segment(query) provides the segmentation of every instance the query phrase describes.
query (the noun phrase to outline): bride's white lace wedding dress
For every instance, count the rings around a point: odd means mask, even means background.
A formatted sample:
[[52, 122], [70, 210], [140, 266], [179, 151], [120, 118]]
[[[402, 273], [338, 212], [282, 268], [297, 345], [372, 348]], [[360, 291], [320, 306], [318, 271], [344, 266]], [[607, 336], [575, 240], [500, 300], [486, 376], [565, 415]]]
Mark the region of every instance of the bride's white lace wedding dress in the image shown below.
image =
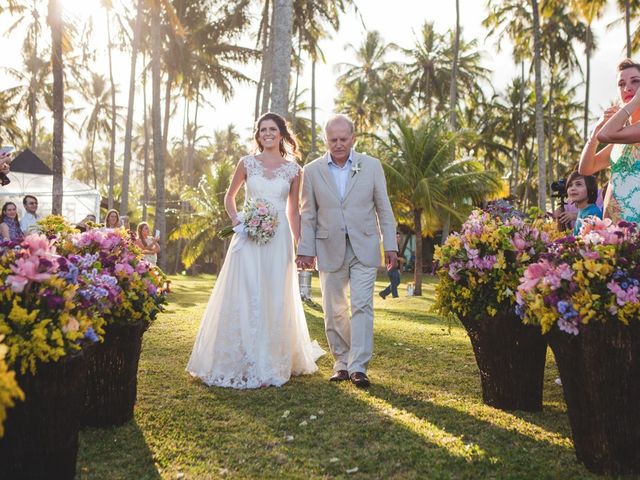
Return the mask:
[[281, 386], [293, 375], [314, 373], [317, 369], [315, 362], [324, 352], [316, 342], [310, 339], [299, 292], [291, 232], [286, 214], [286, 205], [291, 182], [302, 171], [295, 162], [287, 162], [275, 170], [268, 171], [253, 155], [242, 159], [247, 172], [246, 197], [267, 199], [277, 209], [279, 222], [275, 236], [265, 246], [234, 235], [205, 311], [187, 368], [188, 372], [210, 385], [243, 389], [270, 385]]

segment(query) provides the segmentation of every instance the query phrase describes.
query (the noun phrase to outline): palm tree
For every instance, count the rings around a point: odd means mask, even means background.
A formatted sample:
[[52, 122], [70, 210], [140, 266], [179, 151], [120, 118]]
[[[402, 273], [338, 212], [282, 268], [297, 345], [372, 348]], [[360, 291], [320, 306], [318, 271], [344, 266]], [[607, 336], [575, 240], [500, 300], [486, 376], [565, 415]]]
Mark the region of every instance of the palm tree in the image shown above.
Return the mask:
[[201, 179], [197, 188], [188, 187], [181, 197], [188, 202], [192, 209], [190, 220], [183, 223], [171, 233], [170, 240], [187, 240], [180, 256], [187, 269], [203, 255], [216, 256], [214, 263], [221, 265], [225, 249], [224, 242], [217, 237], [217, 232], [228, 224], [228, 219], [224, 206], [224, 196], [234, 170], [234, 164], [228, 160], [215, 163], [212, 172], [204, 175]]
[[131, 61], [130, 68], [129, 87], [125, 133], [123, 172], [122, 192], [121, 201], [121, 214], [127, 215], [129, 207], [129, 193], [130, 169], [132, 154], [132, 143], [133, 121], [137, 56], [140, 46], [140, 40], [144, 10], [144, 0], [137, 0], [137, 5], [131, 50]]
[[634, 49], [632, 43], [631, 22], [632, 18], [636, 18], [640, 9], [640, 0], [616, 0], [616, 3], [619, 9], [623, 12], [623, 16], [621, 19], [625, 25], [626, 53], [626, 58], [631, 58]]
[[449, 121], [451, 130], [455, 130], [457, 126], [456, 110], [457, 104], [457, 90], [458, 70], [460, 42], [460, 31], [459, 0], [455, 0], [456, 21], [454, 39], [453, 59], [452, 68], [452, 73], [450, 83], [450, 99], [449, 103], [450, 107], [450, 117]]
[[63, 181], [63, 151], [64, 129], [64, 93], [63, 50], [63, 37], [64, 25], [62, 17], [62, 9], [61, 0], [49, 0], [47, 21], [50, 27], [52, 40], [51, 47], [51, 61], [53, 77], [52, 107], [53, 115], [53, 136], [52, 159], [53, 180], [52, 193], [52, 213], [56, 215], [62, 214]]
[[542, 211], [546, 211], [546, 201], [547, 197], [546, 186], [546, 170], [544, 152], [544, 131], [543, 108], [542, 86], [541, 57], [540, 25], [538, 4], [537, 0], [531, 0], [532, 16], [532, 22], [534, 37], [534, 67], [535, 73], [536, 123], [536, 133], [538, 152], [538, 206]]
[[[89, 143], [88, 159], [93, 173], [93, 187], [97, 188], [98, 173], [94, 160], [96, 141], [101, 138], [111, 136], [113, 122], [111, 117], [112, 113], [110, 102], [111, 92], [107, 85], [107, 80], [101, 75], [92, 72], [90, 83], [82, 87], [81, 92], [83, 97], [89, 106], [89, 114], [82, 123], [79, 130], [84, 133], [85, 137]], [[108, 169], [111, 170], [111, 164]]]
[[113, 7], [112, 0], [102, 0], [102, 4], [105, 10], [107, 33], [107, 41], [108, 63], [110, 85], [111, 101], [111, 116], [109, 163], [108, 188], [108, 208], [112, 210], [114, 201], [115, 165], [115, 155], [116, 133], [117, 129], [116, 120], [116, 87], [113, 74], [112, 49], [111, 24], [110, 12]]
[[606, 0], [572, 0], [572, 4], [574, 8], [583, 18], [587, 25], [585, 39], [586, 70], [585, 87], [584, 122], [583, 139], [585, 142], [588, 134], [589, 110], [590, 84], [591, 54], [595, 51], [595, 43], [592, 30], [592, 23], [602, 16], [606, 4]]
[[271, 53], [271, 101], [270, 110], [286, 117], [288, 113], [289, 81], [291, 69], [292, 35], [293, 23], [293, 0], [273, 0], [273, 19], [271, 39], [272, 48]]
[[424, 225], [434, 225], [447, 214], [462, 221], [465, 213], [464, 204], [470, 201], [479, 202], [500, 189], [501, 183], [496, 173], [483, 170], [481, 163], [468, 157], [452, 161], [456, 146], [460, 139], [460, 134], [448, 130], [446, 123], [443, 119], [426, 120], [414, 127], [406, 120], [395, 120], [395, 128], [389, 129], [386, 139], [377, 138], [390, 160], [383, 165], [389, 181], [390, 194], [394, 200], [393, 204], [410, 210], [416, 238], [415, 267], [414, 271], [415, 295], [422, 295], [422, 235], [424, 231]]

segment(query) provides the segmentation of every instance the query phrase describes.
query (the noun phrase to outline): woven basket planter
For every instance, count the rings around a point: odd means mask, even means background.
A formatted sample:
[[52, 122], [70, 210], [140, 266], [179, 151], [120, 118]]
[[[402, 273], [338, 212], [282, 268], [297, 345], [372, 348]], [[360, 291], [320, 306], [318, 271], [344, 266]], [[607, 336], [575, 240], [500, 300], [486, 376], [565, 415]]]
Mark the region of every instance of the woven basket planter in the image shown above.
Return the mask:
[[495, 317], [481, 316], [460, 318], [471, 341], [480, 374], [483, 402], [490, 406], [504, 410], [540, 411], [542, 407], [542, 392], [547, 344], [538, 327], [523, 325], [519, 317], [513, 313], [508, 314], [499, 312]]
[[588, 325], [582, 328], [577, 336], [569, 335], [555, 328], [546, 336], [554, 353], [560, 374], [569, 416], [577, 459], [593, 472], [619, 474], [640, 473], [640, 326], [636, 321], [627, 327], [614, 319], [602, 324], [593, 320]]
[[80, 352], [64, 356], [56, 362], [51, 362], [38, 365], [36, 375], [16, 373], [17, 380], [26, 397], [25, 402], [19, 402], [9, 411], [5, 426], [5, 435], [0, 441], [0, 478], [15, 479], [73, 479], [76, 471], [76, 461], [78, 449], [78, 435], [85, 390], [88, 359], [94, 346], [87, 346]]
[[105, 328], [106, 333], [103, 343], [97, 345], [95, 353], [90, 358], [88, 369], [88, 375], [82, 420], [82, 426], [104, 427], [121, 425], [132, 420], [137, 391], [137, 374], [143, 335], [150, 323], [145, 320], [136, 323], [127, 325], [111, 324]]

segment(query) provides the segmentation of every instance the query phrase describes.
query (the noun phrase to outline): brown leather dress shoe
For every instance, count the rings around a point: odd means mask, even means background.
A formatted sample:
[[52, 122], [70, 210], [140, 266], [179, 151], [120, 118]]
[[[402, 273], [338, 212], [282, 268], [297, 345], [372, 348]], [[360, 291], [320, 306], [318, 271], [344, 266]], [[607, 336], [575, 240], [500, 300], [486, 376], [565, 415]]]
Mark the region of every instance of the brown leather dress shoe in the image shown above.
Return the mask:
[[351, 381], [356, 387], [361, 388], [368, 388], [370, 385], [370, 381], [368, 377], [365, 373], [361, 372], [355, 372], [350, 375], [350, 379]]
[[347, 370], [339, 370], [335, 372], [333, 376], [331, 376], [329, 380], [334, 382], [345, 381], [349, 380], [349, 374]]

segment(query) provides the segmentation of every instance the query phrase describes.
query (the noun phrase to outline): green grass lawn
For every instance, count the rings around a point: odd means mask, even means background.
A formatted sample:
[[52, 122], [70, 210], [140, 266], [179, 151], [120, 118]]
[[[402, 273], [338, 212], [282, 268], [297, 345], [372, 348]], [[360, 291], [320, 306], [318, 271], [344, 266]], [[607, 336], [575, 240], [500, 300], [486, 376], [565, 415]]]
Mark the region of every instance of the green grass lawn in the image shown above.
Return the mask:
[[[208, 387], [193, 379], [184, 370], [215, 277], [205, 275], [196, 277], [174, 277], [170, 305], [145, 335], [139, 373], [138, 401], [134, 421], [120, 428], [85, 430], [81, 435], [77, 479], [347, 478], [415, 479], [438, 478], [590, 478], [588, 471], [576, 462], [561, 388], [553, 383], [558, 373], [549, 351], [545, 379], [543, 413], [505, 412], [482, 405], [479, 376], [469, 341], [461, 325], [451, 325], [429, 313], [434, 293], [434, 279], [427, 278], [423, 297], [406, 298], [404, 287], [400, 298], [383, 300], [376, 295], [375, 349], [369, 372], [373, 387], [364, 392], [347, 383], [328, 383], [332, 365], [330, 354], [320, 358], [318, 374], [294, 378], [283, 387], [244, 391]], [[310, 334], [327, 349], [320, 306], [306, 306]], [[319, 301], [318, 279], [314, 278], [314, 298]], [[386, 286], [386, 277], [380, 277], [376, 291]]]

